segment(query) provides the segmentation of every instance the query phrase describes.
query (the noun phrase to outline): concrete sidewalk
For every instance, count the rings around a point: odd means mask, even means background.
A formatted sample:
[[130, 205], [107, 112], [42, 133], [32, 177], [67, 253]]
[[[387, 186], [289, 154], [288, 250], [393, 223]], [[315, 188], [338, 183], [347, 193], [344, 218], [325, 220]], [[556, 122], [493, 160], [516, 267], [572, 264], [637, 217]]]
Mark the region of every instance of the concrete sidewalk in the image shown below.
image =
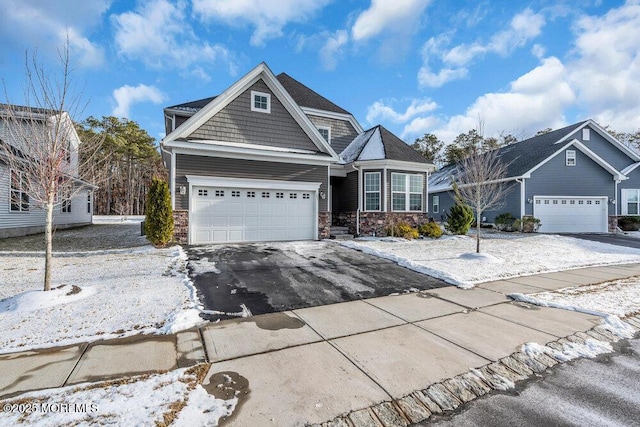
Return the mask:
[[[449, 287], [409, 294], [376, 298], [270, 314], [223, 322], [169, 336], [143, 336], [28, 352], [0, 355], [0, 399], [27, 391], [169, 370], [207, 361], [213, 363], [204, 384], [208, 389], [237, 387], [239, 403], [229, 422], [234, 425], [299, 425], [320, 423], [348, 413], [353, 425], [377, 425], [387, 419], [391, 426], [430, 416], [429, 406], [439, 399], [440, 393], [430, 399], [421, 391], [457, 376], [465, 377], [471, 369], [479, 368], [489, 375], [504, 368], [504, 363], [516, 364], [507, 370], [515, 381], [531, 371], [508, 358], [527, 342], [547, 343], [597, 327], [601, 321], [600, 317], [556, 309], [535, 307], [512, 302], [505, 295], [509, 293], [532, 293], [640, 275], [640, 264], [588, 268], [485, 283], [471, 290]], [[477, 384], [470, 377], [465, 380], [473, 387], [481, 389], [487, 385]], [[464, 389], [456, 399], [464, 402]], [[448, 404], [439, 401], [440, 409]]]

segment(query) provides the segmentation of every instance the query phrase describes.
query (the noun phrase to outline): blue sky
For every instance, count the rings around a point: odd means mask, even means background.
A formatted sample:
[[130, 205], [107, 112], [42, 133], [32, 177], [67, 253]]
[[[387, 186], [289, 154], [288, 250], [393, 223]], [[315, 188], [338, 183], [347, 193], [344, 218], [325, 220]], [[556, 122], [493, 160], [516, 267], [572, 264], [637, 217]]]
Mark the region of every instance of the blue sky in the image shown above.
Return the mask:
[[547, 127], [555, 128], [590, 117], [619, 131], [636, 131], [640, 126], [640, 1], [591, 0], [478, 1], [410, 0], [160, 0], [135, 1], [113, 0], [3, 0], [0, 18], [0, 73], [11, 102], [22, 103], [25, 49], [35, 50], [46, 65], [55, 64], [57, 49], [69, 34], [75, 82], [89, 103], [81, 117], [113, 115], [134, 119], [156, 139], [163, 138], [163, 107], [218, 94], [260, 62], [265, 61], [275, 74], [285, 72], [354, 114], [365, 129], [380, 123], [408, 142], [429, 131], [448, 142], [482, 122], [485, 137], [506, 132], [525, 137]]

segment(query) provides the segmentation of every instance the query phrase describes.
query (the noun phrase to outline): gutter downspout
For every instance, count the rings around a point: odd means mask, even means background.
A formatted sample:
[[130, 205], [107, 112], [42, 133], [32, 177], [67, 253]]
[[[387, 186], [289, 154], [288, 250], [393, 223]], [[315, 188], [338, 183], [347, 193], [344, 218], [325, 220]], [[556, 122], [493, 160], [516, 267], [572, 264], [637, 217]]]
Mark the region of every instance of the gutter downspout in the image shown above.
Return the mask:
[[174, 151], [167, 151], [163, 146], [161, 141], [160, 146], [161, 151], [171, 156], [171, 165], [169, 173], [171, 202], [172, 210], [175, 210], [175, 163], [176, 159]]
[[525, 200], [526, 195], [524, 178], [519, 178], [515, 180], [515, 181], [521, 184], [521, 212], [520, 219], [522, 220], [525, 214], [526, 206], [525, 201], [526, 203], [526, 198]]
[[362, 188], [363, 184], [362, 179], [362, 172], [361, 168], [354, 165], [354, 166], [358, 172], [358, 207], [356, 213], [356, 233], [359, 237], [360, 233], [360, 215], [362, 204]]

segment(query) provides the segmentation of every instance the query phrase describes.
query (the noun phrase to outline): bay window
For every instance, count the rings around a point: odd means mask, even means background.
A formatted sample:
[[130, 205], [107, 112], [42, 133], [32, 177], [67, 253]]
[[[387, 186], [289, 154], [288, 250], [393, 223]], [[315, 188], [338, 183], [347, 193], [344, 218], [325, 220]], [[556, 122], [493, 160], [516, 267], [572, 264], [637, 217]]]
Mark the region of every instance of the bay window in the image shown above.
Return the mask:
[[424, 175], [416, 174], [392, 173], [391, 175], [392, 211], [423, 211], [423, 199]]

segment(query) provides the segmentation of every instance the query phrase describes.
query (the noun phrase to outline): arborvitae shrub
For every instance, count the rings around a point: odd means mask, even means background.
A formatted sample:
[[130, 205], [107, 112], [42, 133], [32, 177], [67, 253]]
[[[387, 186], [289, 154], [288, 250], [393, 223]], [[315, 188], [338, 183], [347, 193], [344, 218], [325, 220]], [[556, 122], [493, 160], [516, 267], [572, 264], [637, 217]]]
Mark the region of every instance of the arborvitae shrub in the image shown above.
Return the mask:
[[157, 178], [153, 178], [148, 194], [146, 207], [145, 232], [148, 239], [151, 243], [157, 246], [165, 246], [172, 240], [174, 228], [174, 224], [171, 205], [171, 199], [168, 184], [162, 180]]
[[449, 212], [447, 215], [447, 222], [446, 229], [452, 233], [458, 235], [463, 235], [467, 234], [475, 218], [474, 217], [473, 211], [469, 206], [465, 204], [460, 195], [457, 185], [454, 182], [453, 187], [455, 195], [455, 204], [451, 207]]

